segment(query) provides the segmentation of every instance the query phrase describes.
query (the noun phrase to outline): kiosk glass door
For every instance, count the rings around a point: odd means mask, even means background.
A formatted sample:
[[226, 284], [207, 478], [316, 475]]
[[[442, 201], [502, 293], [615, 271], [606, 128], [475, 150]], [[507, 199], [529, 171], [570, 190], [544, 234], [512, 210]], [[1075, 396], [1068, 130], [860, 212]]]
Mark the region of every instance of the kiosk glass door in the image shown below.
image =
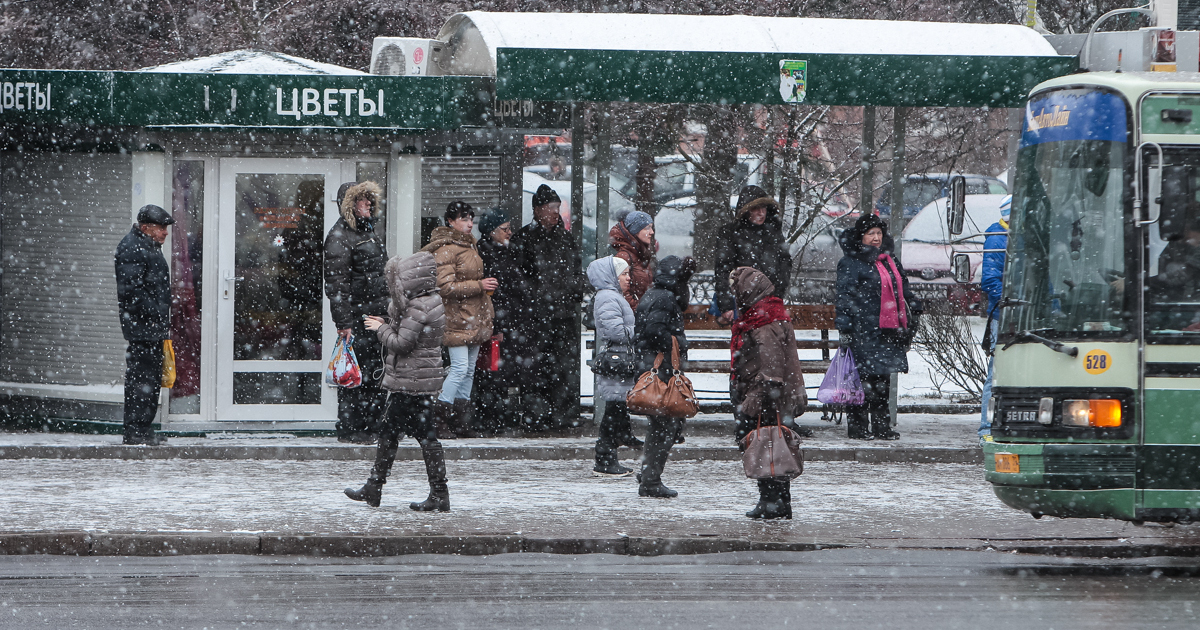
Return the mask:
[[323, 368], [336, 336], [323, 292], [323, 243], [325, 234], [338, 217], [334, 199], [342, 164], [337, 160], [222, 159], [220, 171], [220, 263], [218, 283], [218, 361], [217, 416], [218, 420], [291, 421], [334, 420], [336, 416], [336, 389], [323, 384]]

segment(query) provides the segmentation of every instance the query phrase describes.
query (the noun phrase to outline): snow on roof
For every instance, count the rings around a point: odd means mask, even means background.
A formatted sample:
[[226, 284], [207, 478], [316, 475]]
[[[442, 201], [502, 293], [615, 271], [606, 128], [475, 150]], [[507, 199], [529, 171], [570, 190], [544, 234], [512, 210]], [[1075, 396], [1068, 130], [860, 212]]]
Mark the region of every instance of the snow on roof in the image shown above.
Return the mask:
[[1058, 56], [1053, 46], [1034, 30], [1018, 25], [774, 17], [599, 13], [505, 13], [474, 11], [452, 15], [436, 37], [453, 47], [485, 45], [494, 75], [497, 47], [523, 48], [722, 52], [966, 56]]
[[296, 75], [365, 75], [365, 72], [345, 67], [323, 63], [275, 52], [245, 49], [227, 52], [199, 58], [144, 68], [138, 71], [144, 72], [175, 73], [255, 74]]

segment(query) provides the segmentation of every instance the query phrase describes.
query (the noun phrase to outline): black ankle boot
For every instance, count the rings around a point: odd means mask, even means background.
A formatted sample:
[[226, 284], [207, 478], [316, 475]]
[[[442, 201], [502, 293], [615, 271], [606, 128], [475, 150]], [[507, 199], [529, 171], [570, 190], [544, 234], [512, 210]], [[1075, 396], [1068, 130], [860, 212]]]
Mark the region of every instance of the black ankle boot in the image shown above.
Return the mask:
[[792, 515], [789, 502], [785, 501], [785, 496], [790, 493], [784, 489], [783, 484], [787, 483], [769, 479], [758, 481], [760, 496], [759, 500], [755, 508], [745, 514], [748, 518], [765, 520], [778, 518], [791, 519]]
[[411, 510], [423, 512], [434, 511], [448, 512], [450, 508], [448, 488], [444, 483], [439, 486], [435, 486], [431, 485], [430, 492], [426, 500], [422, 502], [412, 502], [409, 506]]
[[353, 500], [366, 502], [370, 507], [379, 507], [381, 502], [382, 483], [369, 479], [361, 489], [346, 488], [344, 491], [347, 497]]

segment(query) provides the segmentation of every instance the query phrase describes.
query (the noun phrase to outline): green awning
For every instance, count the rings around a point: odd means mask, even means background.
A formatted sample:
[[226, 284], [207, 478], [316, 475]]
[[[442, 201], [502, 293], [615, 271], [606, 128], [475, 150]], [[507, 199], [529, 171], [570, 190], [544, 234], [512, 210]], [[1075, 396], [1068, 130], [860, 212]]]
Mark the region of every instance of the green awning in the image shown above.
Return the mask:
[[[545, 101], [573, 101], [673, 103], [726, 103], [848, 105], [979, 107], [1020, 107], [1031, 88], [1043, 81], [1076, 71], [1077, 58], [1057, 56], [966, 56], [779, 53], [756, 53], [505, 48], [497, 49], [497, 97], [501, 99], [529, 99]], [[793, 76], [781, 79], [781, 70], [791, 66]]]
[[445, 130], [488, 124], [492, 116], [494, 81], [491, 77], [264, 74], [221, 74], [151, 72], [16, 70], [0, 70], [0, 124], [122, 126], [182, 128], [299, 128], [321, 131], [356, 130], [385, 130], [394, 131]]

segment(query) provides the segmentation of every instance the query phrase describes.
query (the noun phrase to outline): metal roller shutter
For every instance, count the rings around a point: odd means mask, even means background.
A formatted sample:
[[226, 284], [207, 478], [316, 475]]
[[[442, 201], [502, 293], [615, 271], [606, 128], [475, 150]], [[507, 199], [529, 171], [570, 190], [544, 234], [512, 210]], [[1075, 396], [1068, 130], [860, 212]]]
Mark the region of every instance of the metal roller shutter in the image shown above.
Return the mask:
[[119, 155], [3, 155], [0, 197], [3, 315], [0, 326], [0, 380], [21, 383], [46, 383], [75, 385], [114, 384], [122, 382], [124, 367], [124, 346], [117, 311], [113, 256], [116, 246], [131, 227], [131, 157]]
[[448, 157], [426, 156], [422, 157], [422, 216], [441, 218], [450, 201], [460, 200], [470, 204], [478, 211], [500, 204], [500, 156], [457, 155]]

